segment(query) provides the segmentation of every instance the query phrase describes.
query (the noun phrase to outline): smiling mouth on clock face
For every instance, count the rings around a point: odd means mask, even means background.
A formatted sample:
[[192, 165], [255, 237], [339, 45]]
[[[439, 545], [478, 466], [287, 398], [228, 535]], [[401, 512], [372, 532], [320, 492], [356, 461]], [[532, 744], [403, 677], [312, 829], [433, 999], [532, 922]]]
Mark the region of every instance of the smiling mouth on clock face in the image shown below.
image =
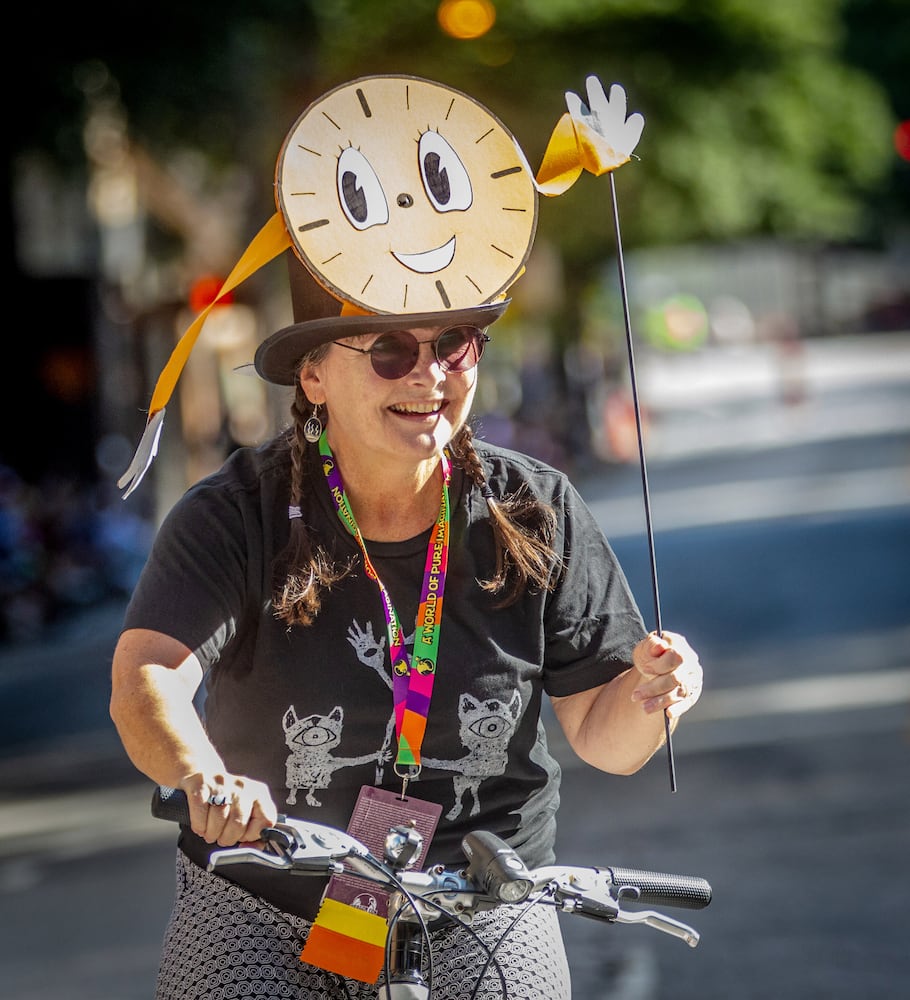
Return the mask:
[[450, 264], [454, 258], [456, 246], [456, 239], [454, 235], [444, 244], [436, 248], [418, 253], [402, 253], [391, 251], [395, 259], [405, 267], [418, 273], [428, 274], [437, 272], [442, 270]]

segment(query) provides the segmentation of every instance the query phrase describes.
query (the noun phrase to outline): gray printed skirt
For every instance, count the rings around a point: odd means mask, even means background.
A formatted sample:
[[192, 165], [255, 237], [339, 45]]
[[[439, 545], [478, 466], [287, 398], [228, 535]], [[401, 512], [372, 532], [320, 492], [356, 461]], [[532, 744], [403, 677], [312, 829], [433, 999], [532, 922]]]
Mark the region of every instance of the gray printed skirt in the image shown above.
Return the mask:
[[[177, 850], [175, 904], [165, 933], [155, 1000], [228, 1000], [257, 997], [321, 1000], [386, 1000], [383, 976], [374, 985], [348, 979], [301, 962], [299, 956], [311, 924], [308, 920], [282, 911], [222, 877], [200, 868]], [[433, 962], [433, 999], [443, 1000], [571, 1000], [570, 978], [556, 908], [539, 905], [504, 907], [479, 914], [469, 928], [453, 922], [431, 932]]]

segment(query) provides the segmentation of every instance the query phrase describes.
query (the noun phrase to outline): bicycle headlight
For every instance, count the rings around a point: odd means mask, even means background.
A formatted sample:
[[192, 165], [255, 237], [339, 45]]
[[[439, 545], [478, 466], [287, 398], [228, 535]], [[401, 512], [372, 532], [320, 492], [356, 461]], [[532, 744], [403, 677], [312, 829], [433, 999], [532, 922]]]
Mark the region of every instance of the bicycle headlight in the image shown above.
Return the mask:
[[522, 878], [506, 881], [500, 881], [497, 886], [496, 893], [501, 901], [505, 903], [516, 903], [523, 902], [528, 896], [534, 884], [529, 880]]
[[486, 831], [477, 831], [466, 835], [462, 841], [462, 848], [469, 863], [466, 874], [469, 879], [477, 884], [489, 895], [505, 903], [521, 903], [528, 897], [533, 888], [533, 880], [523, 861], [511, 847], [499, 838]]

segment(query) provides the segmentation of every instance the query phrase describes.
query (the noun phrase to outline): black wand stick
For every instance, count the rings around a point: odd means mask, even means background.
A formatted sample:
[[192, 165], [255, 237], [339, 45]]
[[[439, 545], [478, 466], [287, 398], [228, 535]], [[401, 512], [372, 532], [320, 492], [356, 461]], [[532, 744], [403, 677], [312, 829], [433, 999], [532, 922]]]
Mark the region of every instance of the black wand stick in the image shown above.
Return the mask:
[[[636, 425], [646, 524], [646, 531], [649, 551], [656, 632], [663, 635], [656, 562], [642, 424], [637, 385], [629, 305], [626, 285], [618, 207], [614, 176], [611, 170], [609, 176], [618, 268], [628, 355], [631, 388]], [[670, 720], [667, 710], [663, 710], [671, 792], [676, 792], [676, 777]]]

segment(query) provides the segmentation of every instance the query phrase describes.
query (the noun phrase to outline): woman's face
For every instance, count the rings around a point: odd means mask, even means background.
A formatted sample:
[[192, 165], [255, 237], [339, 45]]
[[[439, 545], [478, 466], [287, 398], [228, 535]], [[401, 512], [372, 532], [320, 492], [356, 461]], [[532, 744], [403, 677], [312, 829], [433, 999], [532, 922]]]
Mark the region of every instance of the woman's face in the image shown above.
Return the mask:
[[468, 417], [476, 389], [478, 367], [462, 372], [443, 370], [436, 358], [432, 343], [444, 332], [444, 327], [408, 329], [420, 345], [416, 363], [411, 371], [399, 378], [384, 378], [374, 370], [371, 355], [366, 353], [382, 335], [374, 334], [344, 338], [330, 345], [323, 360], [301, 372], [301, 384], [311, 403], [322, 403], [328, 412], [327, 437], [333, 450], [344, 463], [355, 457], [361, 462], [417, 466], [423, 462], [436, 459]]

